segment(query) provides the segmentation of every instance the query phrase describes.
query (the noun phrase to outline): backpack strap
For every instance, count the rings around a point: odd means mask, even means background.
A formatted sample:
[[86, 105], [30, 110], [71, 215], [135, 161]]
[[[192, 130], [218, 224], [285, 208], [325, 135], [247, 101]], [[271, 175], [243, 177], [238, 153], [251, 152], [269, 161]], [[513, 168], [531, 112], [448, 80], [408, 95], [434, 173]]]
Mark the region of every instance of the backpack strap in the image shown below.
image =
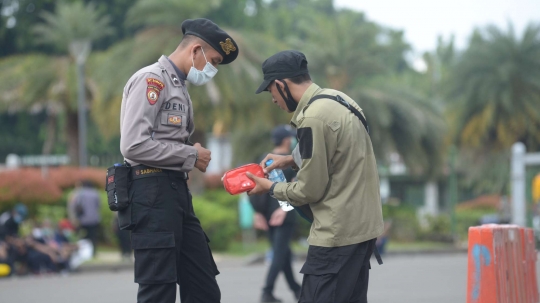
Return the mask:
[[308, 105], [319, 99], [330, 99], [335, 101], [339, 103], [347, 108], [361, 121], [369, 135], [369, 128], [366, 120], [362, 114], [355, 107], [350, 105], [348, 102], [338, 95], [337, 96], [320, 94], [322, 95], [317, 95], [310, 99], [308, 103]]

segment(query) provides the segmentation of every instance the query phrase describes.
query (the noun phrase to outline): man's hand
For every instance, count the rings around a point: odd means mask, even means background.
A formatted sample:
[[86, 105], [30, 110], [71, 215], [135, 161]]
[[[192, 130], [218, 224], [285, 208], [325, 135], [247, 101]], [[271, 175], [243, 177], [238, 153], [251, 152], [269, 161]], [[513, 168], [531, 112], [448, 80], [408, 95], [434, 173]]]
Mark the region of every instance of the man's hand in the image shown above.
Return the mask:
[[[260, 165], [263, 169], [265, 173], [266, 174], [271, 171], [275, 169], [285, 169], [295, 164], [292, 155], [287, 155], [287, 156], [272, 154], [268, 154], [260, 164]], [[273, 162], [270, 166], [266, 167], [266, 162], [272, 158]]]
[[207, 149], [203, 147], [198, 143], [196, 143], [192, 146], [197, 149], [198, 155], [198, 159], [195, 164], [195, 167], [204, 173], [206, 170], [211, 160], [211, 152]]
[[269, 222], [270, 226], [280, 226], [282, 225], [287, 214], [287, 212], [286, 212], [280, 208], [278, 208], [272, 214]]
[[268, 193], [273, 183], [273, 182], [265, 178], [261, 178], [254, 175], [248, 172], [245, 174], [252, 180], [256, 183], [256, 187], [247, 193], [249, 195], [263, 194]]
[[253, 227], [258, 230], [268, 231], [268, 225], [265, 218], [262, 214], [258, 213], [255, 213], [254, 216], [254, 220]]

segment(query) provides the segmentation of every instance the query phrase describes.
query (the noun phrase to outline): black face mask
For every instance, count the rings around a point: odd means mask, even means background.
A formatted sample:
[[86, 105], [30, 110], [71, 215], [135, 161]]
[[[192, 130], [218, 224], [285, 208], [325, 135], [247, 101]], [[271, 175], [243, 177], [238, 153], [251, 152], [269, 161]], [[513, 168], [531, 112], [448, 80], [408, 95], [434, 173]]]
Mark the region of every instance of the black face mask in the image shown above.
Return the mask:
[[286, 94], [287, 92], [287, 98], [284, 94], [279, 85], [276, 84], [278, 91], [284, 100], [289, 111], [294, 112], [296, 109], [298, 105], [294, 100], [286, 82], [282, 80], [279, 81], [283, 82], [285, 89]]

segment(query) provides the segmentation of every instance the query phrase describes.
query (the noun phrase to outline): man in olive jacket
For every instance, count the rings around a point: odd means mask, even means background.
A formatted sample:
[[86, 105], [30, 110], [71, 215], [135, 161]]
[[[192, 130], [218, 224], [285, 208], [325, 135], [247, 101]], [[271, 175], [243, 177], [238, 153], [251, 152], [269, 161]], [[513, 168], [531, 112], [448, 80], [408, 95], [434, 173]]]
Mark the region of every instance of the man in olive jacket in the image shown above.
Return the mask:
[[321, 88], [311, 81], [304, 54], [297, 51], [283, 51], [267, 59], [262, 66], [264, 81], [256, 92], [269, 91], [273, 100], [281, 109], [294, 114], [290, 124], [296, 128], [299, 142], [296, 150], [290, 156], [268, 155], [261, 163], [262, 167], [269, 158], [274, 160], [273, 165], [265, 168], [266, 173], [276, 168], [292, 167], [298, 169], [297, 182], [277, 183], [250, 175], [257, 185], [249, 194], [267, 193], [279, 200], [288, 202], [313, 219], [308, 241], [310, 245], [306, 262], [301, 271], [304, 275], [301, 294], [299, 302], [331, 302], [335, 303], [366, 302], [370, 265], [369, 261], [374, 249], [376, 238], [383, 233], [383, 222], [376, 161], [365, 118], [360, 107], [350, 97], [339, 91]]

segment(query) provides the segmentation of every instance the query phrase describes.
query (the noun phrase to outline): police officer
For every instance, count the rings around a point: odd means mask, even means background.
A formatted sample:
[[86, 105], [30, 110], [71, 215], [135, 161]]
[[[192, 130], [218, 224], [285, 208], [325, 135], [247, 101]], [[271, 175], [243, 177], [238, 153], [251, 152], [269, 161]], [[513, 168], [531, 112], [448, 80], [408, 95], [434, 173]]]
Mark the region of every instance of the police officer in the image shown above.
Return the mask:
[[377, 166], [365, 118], [360, 107], [349, 97], [340, 91], [321, 88], [312, 82], [308, 71], [306, 57], [299, 51], [283, 51], [267, 59], [262, 66], [264, 81], [256, 92], [269, 91], [273, 100], [281, 109], [294, 114], [290, 124], [297, 128], [298, 146], [291, 156], [268, 155], [260, 164], [272, 158], [275, 162], [264, 170], [269, 171], [275, 168], [291, 167], [298, 169], [297, 182], [277, 183], [250, 175], [257, 185], [249, 194], [269, 193], [278, 200], [288, 201], [313, 220], [308, 240], [309, 246], [307, 259], [301, 271], [304, 275], [299, 302], [331, 302], [336, 303], [367, 302], [367, 290], [370, 264], [369, 260], [374, 250], [375, 240], [383, 231], [383, 225]]
[[182, 22], [183, 38], [176, 50], [168, 57], [163, 55], [157, 62], [138, 71], [131, 77], [124, 88], [121, 112], [121, 137], [120, 148], [125, 159], [132, 167], [132, 183], [129, 193], [131, 203], [127, 209], [118, 212], [120, 228], [132, 230], [132, 245], [135, 257], [135, 282], [139, 284], [137, 302], [176, 302], [176, 284], [180, 284], [180, 297], [182, 302], [220, 302], [221, 295], [215, 277], [219, 273], [208, 245], [209, 241], [193, 211], [192, 198], [186, 182], [189, 172], [195, 168], [205, 172], [211, 158], [210, 151], [198, 144], [192, 145], [188, 140], [194, 129], [193, 105], [186, 87], [186, 80], [194, 85], [204, 85], [216, 75], [218, 64], [229, 64], [237, 58], [239, 50], [233, 38], [208, 19], [195, 19]]

